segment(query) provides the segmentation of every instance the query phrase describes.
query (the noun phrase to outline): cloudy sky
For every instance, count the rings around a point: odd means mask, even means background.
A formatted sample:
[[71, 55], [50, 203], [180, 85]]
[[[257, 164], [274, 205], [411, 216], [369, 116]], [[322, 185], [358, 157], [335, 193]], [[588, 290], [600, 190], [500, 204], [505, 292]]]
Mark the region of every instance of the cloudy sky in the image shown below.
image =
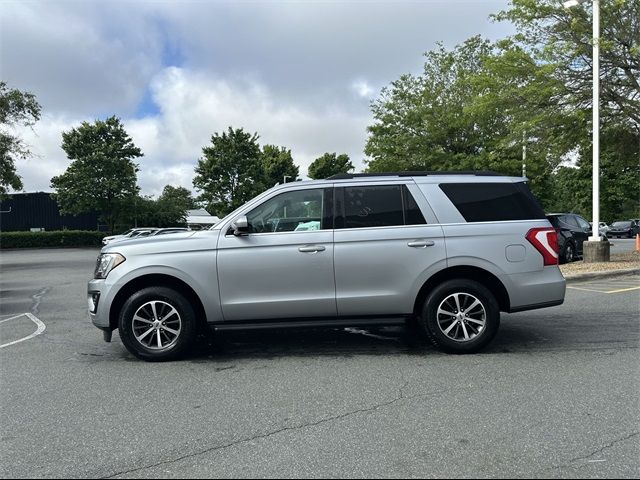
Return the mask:
[[33, 130], [22, 133], [36, 156], [17, 165], [26, 191], [49, 191], [49, 178], [65, 171], [69, 162], [61, 148], [61, 132], [81, 123], [116, 114], [123, 120], [125, 127], [145, 156], [140, 159], [139, 183], [144, 194], [158, 194], [167, 183], [192, 188], [193, 167], [213, 132], [240, 127], [259, 134], [261, 144], [270, 143], [289, 147], [304, 176], [311, 161], [325, 152], [347, 153], [359, 170], [362, 165], [367, 126], [372, 120], [369, 104], [384, 86], [405, 72], [420, 72], [423, 53], [441, 42], [450, 47], [477, 33], [494, 40], [513, 32], [509, 25], [492, 23], [487, 16], [507, 7], [507, 0], [459, 0], [315, 2], [276, 1], [150, 0], [128, 1], [58, 1], [0, 0], [0, 77], [12, 87], [34, 92], [43, 107], [43, 117]]

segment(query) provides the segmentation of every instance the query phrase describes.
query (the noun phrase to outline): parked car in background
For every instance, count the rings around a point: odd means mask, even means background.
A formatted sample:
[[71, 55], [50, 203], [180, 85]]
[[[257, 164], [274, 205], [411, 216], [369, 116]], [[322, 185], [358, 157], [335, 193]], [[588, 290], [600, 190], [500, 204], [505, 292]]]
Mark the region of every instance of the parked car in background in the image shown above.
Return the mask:
[[153, 227], [142, 227], [140, 228], [136, 228], [130, 229], [123, 233], [123, 234], [104, 237], [102, 241], [103, 245], [106, 245], [115, 241], [119, 241], [121, 240], [147, 236], [160, 229]]
[[558, 243], [560, 263], [569, 263], [574, 261], [583, 254], [583, 242], [587, 240], [592, 231], [592, 226], [582, 217], [576, 214], [568, 213], [554, 213], [546, 214], [547, 218], [554, 227], [558, 233]]
[[[602, 237], [606, 237], [606, 233], [608, 232], [610, 228], [608, 224], [605, 223], [607, 222], [599, 222], [599, 235]], [[593, 229], [593, 223], [589, 221], [589, 226], [590, 224], [592, 231]]]
[[169, 228], [161, 228], [151, 233], [149, 236], [154, 236], [170, 234], [175, 233], [186, 232], [190, 230], [191, 229], [180, 227], [171, 227]]
[[626, 220], [624, 221], [617, 221], [612, 223], [610, 229], [607, 233], [607, 236], [611, 238], [632, 238], [640, 232], [640, 221], [634, 220]]
[[604, 222], [600, 222], [599, 225], [599, 231], [601, 236], [606, 236], [608, 231], [610, 230], [610, 226]]

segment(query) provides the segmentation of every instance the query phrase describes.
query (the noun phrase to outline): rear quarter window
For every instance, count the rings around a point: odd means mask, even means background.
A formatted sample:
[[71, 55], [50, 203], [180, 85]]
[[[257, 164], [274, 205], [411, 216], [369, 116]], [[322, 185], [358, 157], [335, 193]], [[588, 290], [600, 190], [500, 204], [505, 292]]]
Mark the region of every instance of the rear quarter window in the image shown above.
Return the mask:
[[467, 222], [476, 222], [545, 219], [544, 212], [524, 182], [518, 183], [454, 183], [440, 184], [441, 189], [461, 214]]

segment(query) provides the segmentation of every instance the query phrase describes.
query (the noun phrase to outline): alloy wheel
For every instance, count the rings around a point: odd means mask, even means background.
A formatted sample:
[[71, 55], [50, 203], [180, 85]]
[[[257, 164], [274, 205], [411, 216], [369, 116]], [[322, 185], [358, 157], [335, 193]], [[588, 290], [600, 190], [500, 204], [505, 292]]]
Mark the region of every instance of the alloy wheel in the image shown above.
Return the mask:
[[444, 335], [453, 340], [459, 342], [465, 342], [473, 340], [485, 330], [487, 315], [485, 308], [478, 298], [468, 293], [459, 292], [461, 293], [454, 293], [446, 297], [440, 304], [437, 311], [437, 322], [440, 329]]
[[177, 310], [173, 306], [166, 302], [158, 300], [154, 300], [146, 303], [139, 307], [133, 317], [132, 324], [134, 336], [139, 343], [147, 349], [156, 350], [163, 350], [171, 347], [178, 341], [182, 327], [182, 320]]
[[565, 259], [568, 264], [574, 260], [574, 255], [573, 248], [571, 245], [567, 245], [565, 252]]

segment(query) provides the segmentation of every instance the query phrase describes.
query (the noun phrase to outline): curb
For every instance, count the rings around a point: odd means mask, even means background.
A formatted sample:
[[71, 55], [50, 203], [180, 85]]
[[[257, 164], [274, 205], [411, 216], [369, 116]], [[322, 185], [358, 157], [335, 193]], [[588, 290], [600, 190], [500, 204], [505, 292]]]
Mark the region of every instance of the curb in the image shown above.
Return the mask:
[[625, 269], [604, 271], [583, 273], [564, 275], [565, 279], [568, 283], [585, 280], [594, 279], [616, 277], [616, 276], [625, 275], [640, 274], [640, 268], [633, 268], [629, 269]]

